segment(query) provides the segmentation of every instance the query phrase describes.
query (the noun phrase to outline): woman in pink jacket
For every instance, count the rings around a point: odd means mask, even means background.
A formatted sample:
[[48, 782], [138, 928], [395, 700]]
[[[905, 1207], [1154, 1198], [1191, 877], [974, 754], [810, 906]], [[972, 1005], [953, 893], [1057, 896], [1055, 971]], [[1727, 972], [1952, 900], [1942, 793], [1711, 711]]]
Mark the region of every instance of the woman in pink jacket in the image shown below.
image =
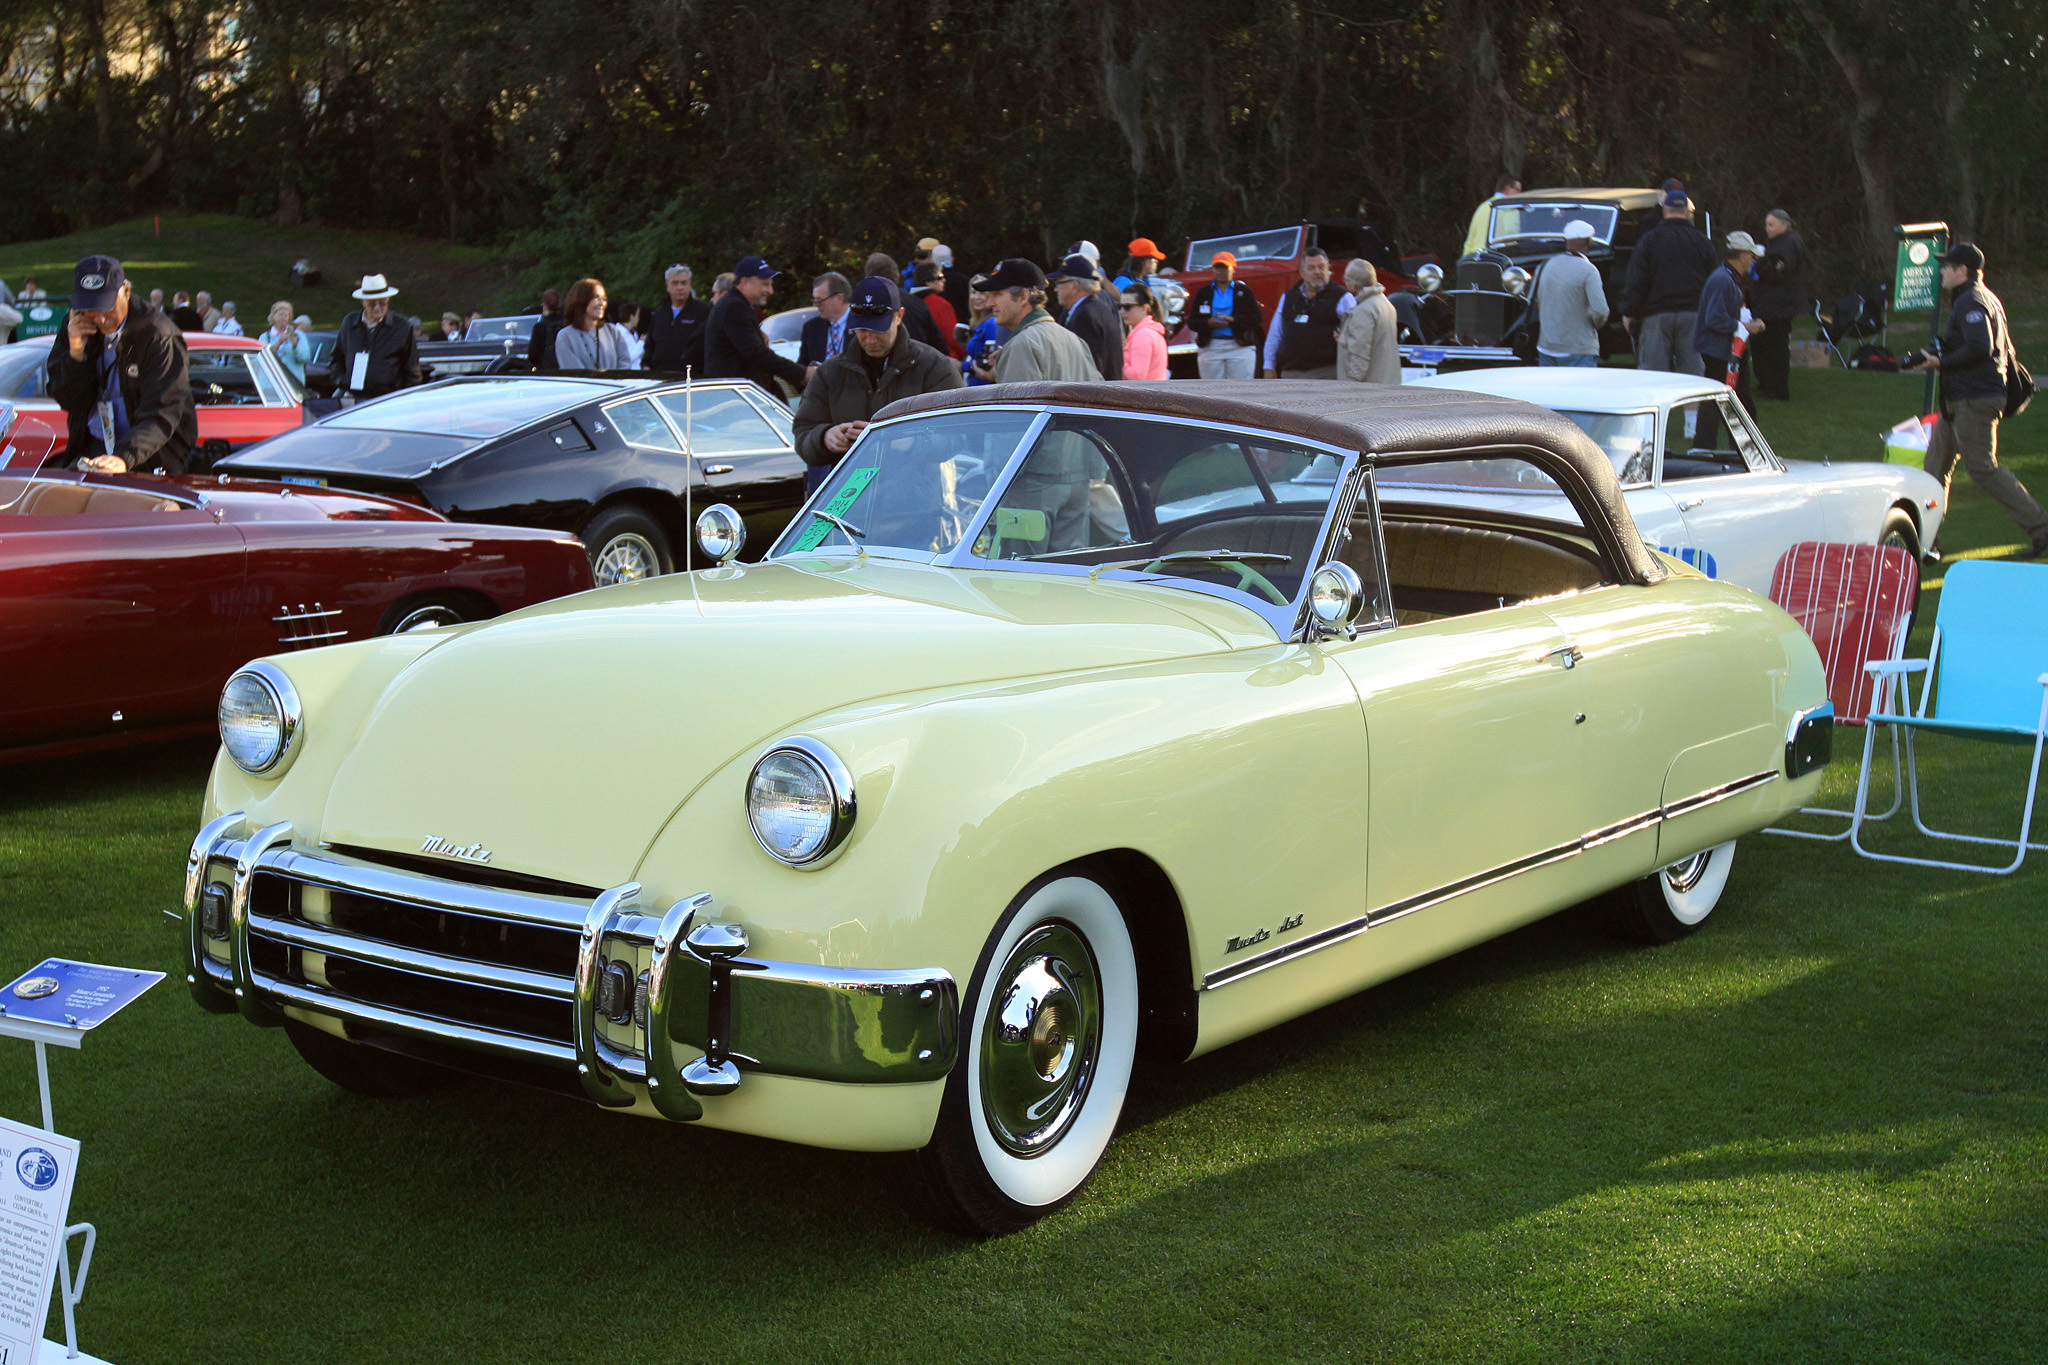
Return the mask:
[[1122, 290], [1120, 315], [1125, 329], [1123, 377], [1127, 380], [1164, 380], [1168, 378], [1168, 362], [1165, 330], [1158, 314], [1158, 306], [1151, 292], [1142, 284], [1134, 283]]

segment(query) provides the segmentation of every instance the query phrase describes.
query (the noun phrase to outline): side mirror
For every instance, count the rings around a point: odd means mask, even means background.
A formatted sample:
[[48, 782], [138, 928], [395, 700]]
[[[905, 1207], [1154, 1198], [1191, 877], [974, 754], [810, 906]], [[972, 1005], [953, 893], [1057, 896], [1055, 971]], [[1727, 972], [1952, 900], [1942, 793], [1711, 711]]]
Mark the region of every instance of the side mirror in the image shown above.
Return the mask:
[[1350, 636], [1355, 633], [1355, 624], [1367, 603], [1362, 581], [1356, 571], [1343, 561], [1330, 561], [1317, 570], [1312, 578], [1309, 598], [1312, 614], [1320, 632]]
[[737, 511], [725, 503], [709, 506], [696, 516], [694, 529], [698, 546], [701, 552], [722, 567], [739, 553], [746, 540], [746, 526]]

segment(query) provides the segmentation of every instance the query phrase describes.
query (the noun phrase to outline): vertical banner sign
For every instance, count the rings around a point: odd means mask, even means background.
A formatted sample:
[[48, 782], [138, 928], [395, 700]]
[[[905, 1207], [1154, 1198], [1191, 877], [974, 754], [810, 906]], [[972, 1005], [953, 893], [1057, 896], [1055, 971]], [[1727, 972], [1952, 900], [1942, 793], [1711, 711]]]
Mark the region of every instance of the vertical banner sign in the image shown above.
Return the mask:
[[64, 1254], [63, 1239], [79, 1148], [74, 1140], [0, 1118], [0, 1365], [33, 1365], [42, 1337], [59, 1256]]
[[1895, 310], [1914, 310], [1934, 308], [1938, 301], [1940, 284], [1938, 257], [1946, 252], [1946, 233], [1937, 233], [1933, 235], [1902, 238], [1897, 245], [1893, 297]]

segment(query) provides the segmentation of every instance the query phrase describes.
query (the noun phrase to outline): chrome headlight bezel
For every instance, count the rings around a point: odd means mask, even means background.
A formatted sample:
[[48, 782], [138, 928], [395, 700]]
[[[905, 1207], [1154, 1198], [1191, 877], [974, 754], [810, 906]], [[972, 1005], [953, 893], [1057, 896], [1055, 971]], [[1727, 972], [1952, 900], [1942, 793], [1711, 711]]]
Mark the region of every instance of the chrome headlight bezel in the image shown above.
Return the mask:
[[[750, 769], [743, 794], [749, 829], [764, 852], [786, 866], [806, 870], [822, 867], [838, 856], [853, 828], [858, 813], [852, 773], [830, 748], [811, 737], [798, 735], [779, 740], [768, 746]], [[800, 857], [792, 858], [779, 851], [763, 836], [756, 806], [756, 783], [765, 764], [781, 756], [793, 756], [801, 763], [809, 766], [821, 781], [828, 803], [828, 823], [824, 836], [815, 847]]]
[[[295, 756], [304, 727], [303, 707], [298, 693], [284, 672], [268, 662], [258, 661], [236, 671], [223, 687], [216, 714], [223, 750], [240, 770], [253, 776], [274, 778], [282, 774]], [[277, 738], [266, 761], [254, 766], [244, 762], [229, 742], [224, 712], [229, 692], [243, 679], [252, 679], [268, 698], [276, 716]]]

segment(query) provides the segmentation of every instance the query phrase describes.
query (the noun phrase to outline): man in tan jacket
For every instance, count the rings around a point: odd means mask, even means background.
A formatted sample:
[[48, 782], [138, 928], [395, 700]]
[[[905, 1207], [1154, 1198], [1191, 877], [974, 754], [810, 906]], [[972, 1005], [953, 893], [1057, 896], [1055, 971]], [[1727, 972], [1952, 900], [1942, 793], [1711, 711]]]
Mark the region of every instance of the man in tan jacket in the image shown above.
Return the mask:
[[1401, 378], [1397, 315], [1370, 262], [1355, 258], [1346, 267], [1344, 282], [1357, 299], [1339, 330], [1337, 377], [1342, 380], [1399, 385]]

